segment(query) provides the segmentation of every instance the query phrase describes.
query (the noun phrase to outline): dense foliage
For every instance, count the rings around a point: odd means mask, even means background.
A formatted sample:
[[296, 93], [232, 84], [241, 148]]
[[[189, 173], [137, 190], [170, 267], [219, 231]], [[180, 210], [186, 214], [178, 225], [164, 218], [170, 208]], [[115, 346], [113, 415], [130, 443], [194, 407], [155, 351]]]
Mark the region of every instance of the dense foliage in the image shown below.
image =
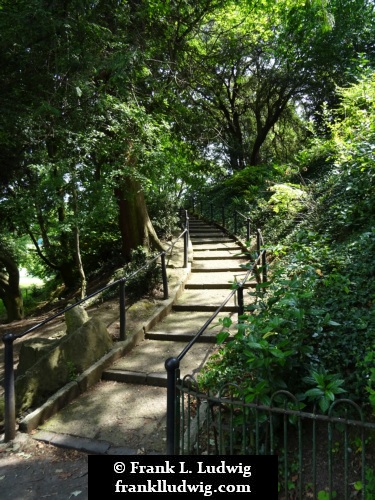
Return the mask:
[[[325, 125], [332, 133], [328, 139], [315, 138], [310, 147], [299, 154], [298, 172], [291, 172], [290, 180], [301, 178], [299, 204], [295, 205], [296, 193], [287, 189], [276, 189], [280, 196], [275, 198], [273, 185], [266, 198], [256, 200], [257, 207], [253, 212], [256, 224], [260, 223], [273, 259], [270, 265], [270, 279], [266, 286], [259, 286], [254, 295], [254, 303], [239, 325], [235, 338], [226, 343], [210, 363], [201, 380], [202, 386], [213, 389], [224, 382], [236, 380], [245, 386], [248, 401], [258, 398], [268, 403], [270, 395], [277, 389], [287, 389], [299, 395], [301, 404], [318, 403], [321, 411], [325, 411], [337, 395], [344, 395], [366, 406], [369, 412], [375, 411], [375, 281], [375, 196], [375, 74], [365, 75], [353, 86], [340, 90], [340, 106], [332, 113], [325, 112]], [[219, 336], [218, 342], [228, 341], [228, 332]]]
[[251, 214], [251, 226], [261, 228], [272, 255], [269, 285], [256, 291], [253, 308], [241, 323], [236, 339], [227, 343], [204, 379], [206, 386], [230, 379], [245, 380], [249, 398], [267, 398], [276, 387], [287, 387], [300, 394], [304, 405], [319, 393], [321, 407], [343, 390], [357, 401], [368, 395], [374, 402], [374, 315], [373, 311], [374, 189], [374, 80], [375, 46], [374, 2], [370, 0], [203, 0], [82, 1], [0, 0], [0, 161], [0, 295], [10, 322], [24, 315], [19, 273], [21, 266], [51, 284], [83, 296], [89, 280], [110, 269], [130, 271], [170, 239], [178, 223], [177, 211], [183, 200], [195, 196]]

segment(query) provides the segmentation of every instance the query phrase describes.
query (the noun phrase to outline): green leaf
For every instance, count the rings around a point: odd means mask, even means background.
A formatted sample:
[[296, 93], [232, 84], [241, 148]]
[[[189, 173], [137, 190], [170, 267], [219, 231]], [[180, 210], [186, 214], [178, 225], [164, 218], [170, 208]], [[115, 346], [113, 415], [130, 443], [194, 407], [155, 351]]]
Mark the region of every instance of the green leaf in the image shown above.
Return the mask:
[[330, 320], [326, 323], [329, 325], [334, 326], [341, 326], [341, 324], [332, 320]]
[[331, 400], [332, 401], [334, 401], [335, 397], [334, 393], [331, 391], [326, 390], [325, 393], [325, 398], [327, 398]]
[[249, 342], [248, 341], [247, 346], [254, 349], [262, 349], [263, 347], [260, 343], [256, 342]]
[[306, 391], [305, 394], [306, 395], [310, 397], [320, 397], [324, 395], [324, 393], [321, 389], [317, 388], [313, 388]]
[[356, 481], [353, 486], [356, 491], [361, 491], [363, 489], [363, 485], [362, 481]]
[[225, 331], [221, 331], [223, 332], [218, 333], [216, 338], [216, 342], [217, 344], [221, 344], [230, 336], [229, 332]]
[[278, 335], [278, 333], [273, 331], [272, 331], [265, 333], [262, 337], [263, 339], [267, 339], [269, 337], [274, 335]]
[[222, 323], [225, 328], [229, 328], [232, 324], [232, 322], [231, 318], [227, 317], [226, 317], [222, 319]]
[[322, 398], [321, 400], [320, 398], [319, 405], [320, 407], [324, 414], [327, 411], [330, 405], [330, 401], [328, 399], [324, 398]]

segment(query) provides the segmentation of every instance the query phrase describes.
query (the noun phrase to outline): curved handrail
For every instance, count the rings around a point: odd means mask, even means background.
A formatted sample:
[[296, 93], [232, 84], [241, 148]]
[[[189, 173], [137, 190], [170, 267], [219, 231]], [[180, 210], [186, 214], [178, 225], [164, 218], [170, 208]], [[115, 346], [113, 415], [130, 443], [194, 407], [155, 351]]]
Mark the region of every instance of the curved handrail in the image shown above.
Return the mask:
[[244, 219], [248, 220], [248, 219], [252, 220], [251, 219], [250, 217], [243, 214], [237, 210], [233, 211]]

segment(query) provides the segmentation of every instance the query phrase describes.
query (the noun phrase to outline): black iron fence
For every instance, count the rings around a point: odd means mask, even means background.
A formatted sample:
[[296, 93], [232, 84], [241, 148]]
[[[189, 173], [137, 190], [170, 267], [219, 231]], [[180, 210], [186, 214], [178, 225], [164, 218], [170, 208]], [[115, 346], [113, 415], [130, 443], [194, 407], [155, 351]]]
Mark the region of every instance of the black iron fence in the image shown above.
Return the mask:
[[325, 415], [316, 413], [314, 406], [311, 412], [299, 410], [297, 398], [287, 391], [279, 391], [272, 394], [269, 406], [255, 402], [246, 403], [240, 387], [233, 384], [225, 385], [218, 394], [204, 394], [199, 391], [197, 383], [191, 375], [186, 375], [183, 380], [177, 379], [176, 384], [174, 446], [169, 453], [177, 455], [278, 455], [278, 466], [279, 499], [304, 499], [309, 498], [321, 500], [358, 498], [369, 500], [375, 499], [374, 467], [375, 459], [375, 423], [366, 422], [361, 409], [350, 399], [338, 399], [333, 402]]
[[21, 333], [15, 334], [10, 331], [4, 334], [2, 338], [4, 345], [4, 441], [7, 442], [15, 438], [16, 429], [15, 377], [14, 368], [14, 341], [24, 337], [36, 331], [58, 317], [62, 316], [71, 309], [87, 302], [97, 296], [100, 297], [106, 292], [110, 290], [118, 289], [120, 316], [120, 341], [126, 340], [126, 285], [140, 273], [146, 270], [153, 265], [161, 265], [164, 299], [168, 299], [169, 295], [167, 274], [166, 269], [166, 255], [172, 252], [177, 242], [183, 238], [184, 243], [183, 264], [185, 268], [188, 266], [188, 243], [189, 239], [188, 230], [188, 219], [187, 212], [185, 212], [185, 227], [180, 235], [163, 251], [151, 259], [143, 266], [130, 275], [119, 279], [101, 288], [57, 313], [50, 316], [41, 322]]

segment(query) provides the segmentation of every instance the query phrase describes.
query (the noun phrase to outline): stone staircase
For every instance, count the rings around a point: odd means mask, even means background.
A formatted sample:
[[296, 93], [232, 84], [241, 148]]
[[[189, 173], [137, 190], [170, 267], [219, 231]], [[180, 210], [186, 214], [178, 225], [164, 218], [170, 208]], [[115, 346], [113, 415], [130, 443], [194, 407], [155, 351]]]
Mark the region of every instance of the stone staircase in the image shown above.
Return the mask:
[[[190, 277], [185, 285], [184, 290], [166, 317], [145, 333], [145, 339], [133, 349], [132, 363], [127, 356], [119, 360], [110, 368], [104, 371], [102, 378], [119, 382], [146, 383], [166, 386], [167, 376], [164, 366], [164, 361], [173, 355], [177, 355], [209, 319], [224, 301], [230, 292], [234, 282], [243, 280], [248, 269], [244, 268], [248, 261], [242, 256], [243, 248], [220, 230], [197, 219], [191, 219], [190, 224], [190, 237], [193, 253], [193, 258]], [[198, 371], [207, 359], [207, 353], [212, 352], [201, 343], [212, 344], [216, 343], [216, 336], [222, 328], [218, 320], [229, 315], [234, 317], [233, 322], [236, 322], [238, 311], [235, 293], [230, 301], [225, 305], [210, 326], [199, 338], [199, 342], [191, 348], [187, 358], [182, 361], [181, 376]], [[255, 285], [250, 282], [247, 286]], [[154, 371], [149, 370], [153, 365]]]
[[[103, 371], [101, 382], [88, 390], [39, 427], [39, 433], [34, 437], [44, 440], [69, 442], [71, 447], [72, 440], [84, 440], [83, 449], [90, 451], [93, 439], [100, 444], [107, 443], [106, 454], [116, 453], [115, 449], [142, 450], [146, 453], [165, 454], [166, 395], [167, 375], [165, 367], [166, 359], [177, 356], [209, 320], [230, 293], [235, 281], [240, 281], [246, 276], [248, 259], [244, 258], [242, 246], [218, 228], [191, 217], [189, 222], [190, 240], [192, 251], [191, 273], [179, 297], [174, 302], [168, 315], [144, 332], [144, 339], [140, 341], [125, 355], [120, 358]], [[181, 360], [180, 367], [181, 377], [199, 372], [211, 354], [217, 349], [216, 336], [222, 328], [219, 318], [231, 316], [235, 325], [238, 311], [235, 294]], [[251, 298], [244, 292], [245, 305]], [[250, 281], [246, 286], [255, 286]]]

